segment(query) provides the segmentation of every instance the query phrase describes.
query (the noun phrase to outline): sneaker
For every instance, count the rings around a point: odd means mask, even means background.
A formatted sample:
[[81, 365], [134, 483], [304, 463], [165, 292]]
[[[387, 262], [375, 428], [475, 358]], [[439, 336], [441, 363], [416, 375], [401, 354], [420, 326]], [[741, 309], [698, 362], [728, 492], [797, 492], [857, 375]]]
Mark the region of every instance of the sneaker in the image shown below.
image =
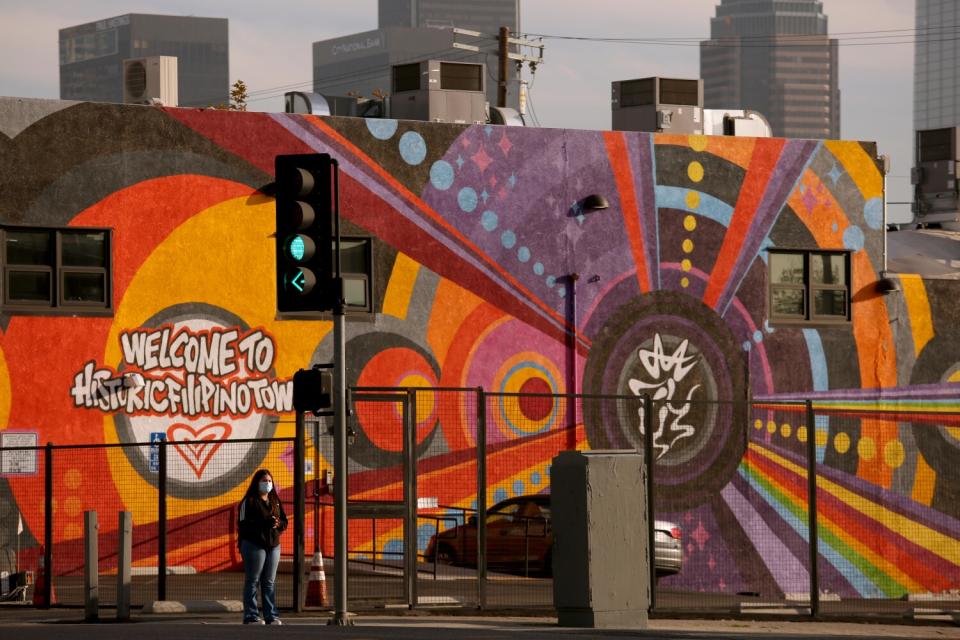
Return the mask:
[[271, 625], [281, 625], [283, 624], [281, 620], [278, 618], [276, 618], [272, 620], [267, 622], [266, 624]]
[[263, 620], [258, 618], [256, 619], [245, 620], [244, 619], [243, 624], [261, 625], [265, 624]]

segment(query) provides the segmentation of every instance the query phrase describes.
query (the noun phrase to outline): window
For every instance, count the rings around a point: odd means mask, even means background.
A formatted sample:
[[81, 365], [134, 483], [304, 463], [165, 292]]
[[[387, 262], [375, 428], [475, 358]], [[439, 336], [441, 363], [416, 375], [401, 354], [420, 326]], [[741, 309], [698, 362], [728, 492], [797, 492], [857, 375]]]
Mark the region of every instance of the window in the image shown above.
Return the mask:
[[341, 237], [341, 269], [343, 276], [344, 297], [348, 311], [372, 312], [372, 294], [371, 290], [372, 280], [371, 242], [369, 238]]
[[850, 261], [848, 252], [780, 251], [770, 251], [769, 256], [769, 305], [771, 321], [785, 323], [845, 323], [850, 321]]
[[6, 312], [59, 310], [74, 313], [78, 311], [102, 312], [111, 308], [110, 245], [110, 231], [103, 229], [12, 227], [0, 227], [2, 246], [0, 257], [3, 272], [2, 291], [3, 308]]

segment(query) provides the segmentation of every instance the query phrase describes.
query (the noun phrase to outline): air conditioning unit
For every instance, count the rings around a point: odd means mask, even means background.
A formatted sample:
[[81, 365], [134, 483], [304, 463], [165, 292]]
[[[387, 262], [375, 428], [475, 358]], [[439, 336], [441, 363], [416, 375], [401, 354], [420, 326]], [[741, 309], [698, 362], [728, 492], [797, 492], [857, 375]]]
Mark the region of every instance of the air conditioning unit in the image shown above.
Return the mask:
[[123, 61], [123, 102], [129, 104], [161, 104], [165, 106], [178, 106], [178, 59], [174, 56], [152, 56], [148, 57], [127, 59]]
[[703, 120], [703, 81], [698, 79], [677, 79], [653, 77], [612, 82], [612, 129], [622, 131], [637, 131], [688, 134], [700, 134], [704, 133]]
[[772, 130], [767, 120], [761, 113], [751, 110], [743, 110], [703, 109], [704, 133], [708, 135], [720, 135], [742, 137], [772, 137]]
[[392, 74], [391, 118], [453, 123], [475, 124], [487, 122], [487, 106], [485, 88], [486, 69], [484, 64], [449, 62], [437, 60], [429, 60], [416, 63], [393, 66]]

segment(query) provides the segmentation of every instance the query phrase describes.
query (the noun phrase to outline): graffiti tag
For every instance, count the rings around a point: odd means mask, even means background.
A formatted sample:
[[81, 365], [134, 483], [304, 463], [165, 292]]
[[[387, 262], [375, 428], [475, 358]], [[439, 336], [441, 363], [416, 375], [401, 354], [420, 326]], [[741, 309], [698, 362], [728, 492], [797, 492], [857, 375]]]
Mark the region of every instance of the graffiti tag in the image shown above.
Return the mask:
[[[667, 453], [677, 442], [694, 434], [694, 426], [682, 422], [691, 409], [691, 400], [695, 392], [701, 387], [698, 383], [687, 390], [685, 397], [681, 392], [679, 400], [677, 393], [680, 385], [702, 358], [699, 354], [688, 355], [689, 340], [684, 339], [671, 354], [665, 352], [662, 339], [659, 333], [655, 335], [652, 350], [638, 349], [638, 358], [649, 381], [633, 378], [628, 381], [629, 388], [636, 395], [642, 395], [652, 390], [652, 399], [659, 407], [656, 412], [653, 437], [653, 445], [658, 459]], [[644, 434], [645, 410], [642, 405], [639, 410], [640, 422], [640, 433]]]

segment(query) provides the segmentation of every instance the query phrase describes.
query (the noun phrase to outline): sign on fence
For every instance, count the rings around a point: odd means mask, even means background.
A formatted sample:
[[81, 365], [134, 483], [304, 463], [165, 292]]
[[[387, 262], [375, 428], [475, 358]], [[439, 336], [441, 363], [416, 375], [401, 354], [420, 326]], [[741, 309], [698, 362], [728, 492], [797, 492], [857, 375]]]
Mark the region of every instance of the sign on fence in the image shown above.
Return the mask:
[[[36, 475], [38, 468], [38, 449], [29, 450], [0, 451], [0, 475]], [[38, 442], [38, 434], [31, 432], [18, 432], [2, 431], [0, 435], [0, 447], [4, 448], [11, 447], [36, 447]]]
[[166, 438], [166, 434], [163, 432], [150, 432], [150, 442], [151, 444], [149, 458], [149, 471], [152, 473], [158, 473], [160, 465], [159, 460], [159, 443]]

